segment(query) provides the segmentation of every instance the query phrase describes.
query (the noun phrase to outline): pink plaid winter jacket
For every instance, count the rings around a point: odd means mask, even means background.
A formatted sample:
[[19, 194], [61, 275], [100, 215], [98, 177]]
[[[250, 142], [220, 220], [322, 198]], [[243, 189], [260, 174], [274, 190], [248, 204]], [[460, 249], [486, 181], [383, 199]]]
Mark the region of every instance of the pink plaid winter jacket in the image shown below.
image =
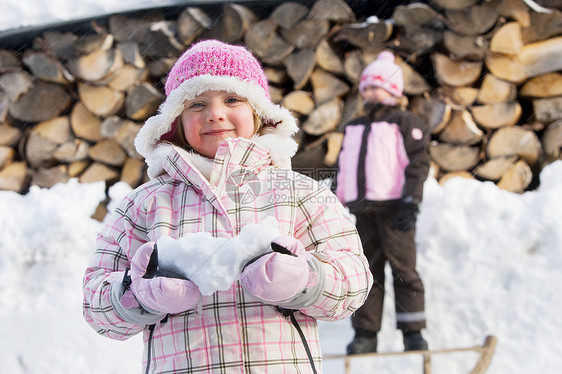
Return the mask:
[[[202, 297], [196, 308], [166, 318], [154, 325], [152, 334], [148, 325], [131, 323], [122, 319], [112, 306], [111, 287], [120, 283], [132, 257], [141, 245], [165, 235], [177, 238], [189, 233], [206, 231], [217, 237], [231, 237], [238, 234], [243, 225], [261, 222], [265, 217], [274, 216], [278, 221], [281, 234], [295, 236], [319, 260], [324, 274], [323, 290], [318, 298], [309, 306], [296, 312], [295, 316], [304, 333], [317, 368], [321, 370], [321, 354], [316, 320], [334, 321], [346, 318], [362, 305], [372, 284], [372, 278], [355, 228], [341, 204], [330, 191], [313, 180], [291, 170], [273, 168], [268, 150], [247, 139], [238, 138], [225, 140], [219, 148], [208, 180], [185, 154], [171, 145], [161, 145], [159, 152], [163, 154], [162, 174], [132, 191], [112, 214], [97, 238], [97, 249], [86, 271], [84, 279], [84, 314], [87, 321], [98, 333], [114, 339], [124, 340], [142, 331], [144, 335], [143, 371], [162, 373], [313, 373], [303, 343], [291, 322], [272, 305], [263, 304], [244, 291], [237, 280], [227, 291], [218, 291], [211, 295]], [[253, 194], [248, 198], [248, 189], [240, 188], [243, 183], [251, 183], [250, 189]], [[248, 178], [232, 178], [237, 175]]]

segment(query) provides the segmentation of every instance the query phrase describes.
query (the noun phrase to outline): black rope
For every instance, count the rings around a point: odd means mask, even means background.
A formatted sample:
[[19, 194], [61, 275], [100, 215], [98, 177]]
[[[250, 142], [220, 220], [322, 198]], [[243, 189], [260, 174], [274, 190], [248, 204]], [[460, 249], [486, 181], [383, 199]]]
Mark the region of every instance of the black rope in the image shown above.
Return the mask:
[[151, 351], [153, 335], [155, 327], [155, 324], [153, 324], [149, 326], [149, 330], [150, 332], [148, 340], [148, 345], [147, 349], [148, 351], [147, 364], [145, 374], [148, 374], [151, 362]]
[[[150, 332], [149, 336], [148, 345], [148, 350], [147, 365], [145, 374], [148, 374], [149, 372], [151, 357], [151, 352], [153, 337], [153, 335], [156, 324], [153, 324], [148, 327]], [[166, 314], [166, 315], [159, 323], [163, 324], [167, 322], [169, 315], [170, 314]]]
[[317, 374], [317, 372], [311, 352], [303, 332], [298, 323], [294, 314], [293, 310], [285, 309], [286, 308], [277, 307], [278, 311], [286, 317], [290, 317], [292, 323], [296, 329], [302, 341], [310, 363], [314, 374]]

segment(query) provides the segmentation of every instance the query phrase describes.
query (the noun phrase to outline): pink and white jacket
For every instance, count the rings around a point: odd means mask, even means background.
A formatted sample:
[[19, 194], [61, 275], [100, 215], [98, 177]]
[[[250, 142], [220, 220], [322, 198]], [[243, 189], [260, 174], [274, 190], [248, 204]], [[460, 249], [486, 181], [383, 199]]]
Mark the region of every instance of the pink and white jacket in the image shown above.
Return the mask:
[[[313, 373], [305, 349], [294, 326], [272, 305], [263, 304], [244, 291], [237, 280], [227, 291], [218, 291], [209, 296], [203, 296], [195, 308], [176, 315], [169, 315], [162, 321], [143, 321], [142, 316], [133, 320], [124, 320], [118, 310], [111, 288], [119, 287], [132, 257], [141, 245], [165, 235], [178, 238], [190, 233], [207, 231], [217, 238], [236, 236], [244, 225], [259, 222], [270, 215], [278, 219], [280, 234], [295, 236], [318, 261], [322, 278], [322, 288], [317, 298], [294, 314], [304, 333], [317, 368], [321, 368], [321, 354], [316, 320], [334, 321], [346, 318], [363, 304], [372, 284], [372, 277], [356, 230], [343, 207], [332, 192], [311, 179], [288, 169], [274, 168], [268, 148], [251, 140], [239, 138], [223, 140], [211, 164], [170, 144], [159, 144], [151, 155], [149, 164], [154, 178], [131, 192], [111, 215], [97, 238], [97, 249], [85, 273], [83, 310], [86, 321], [99, 333], [113, 339], [124, 340], [142, 331], [144, 336], [143, 372], [167, 373]], [[251, 191], [255, 194], [249, 198], [239, 195], [246, 189], [232, 189], [232, 175], [246, 175], [250, 177], [236, 179], [236, 184], [252, 183]]]
[[340, 201], [349, 206], [352, 212], [361, 211], [367, 208], [374, 208], [378, 205], [386, 207], [388, 201], [408, 198], [417, 203], [422, 202], [423, 186], [428, 174], [430, 160], [428, 150], [430, 133], [428, 124], [410, 112], [379, 104], [371, 104], [366, 107], [367, 115], [354, 120], [346, 125], [342, 147], [338, 159], [338, 171], [335, 192]]

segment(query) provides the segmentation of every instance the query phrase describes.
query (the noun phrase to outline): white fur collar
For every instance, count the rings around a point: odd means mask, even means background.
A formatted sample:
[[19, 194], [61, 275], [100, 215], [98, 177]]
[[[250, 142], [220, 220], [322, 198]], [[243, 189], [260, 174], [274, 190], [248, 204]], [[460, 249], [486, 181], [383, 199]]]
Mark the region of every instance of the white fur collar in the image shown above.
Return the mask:
[[[209, 181], [214, 164], [214, 159], [210, 159], [192, 151], [188, 151], [182, 148], [167, 143], [163, 143], [156, 146], [154, 150], [145, 160], [148, 166], [147, 172], [150, 179], [154, 179], [164, 173], [164, 166], [172, 148], [174, 149], [190, 162]], [[296, 151], [297, 144], [292, 139], [284, 138], [276, 134], [265, 134], [267, 135], [256, 136], [251, 140], [268, 151], [271, 159], [272, 166], [281, 169], [291, 169], [290, 158]]]
[[193, 165], [199, 170], [208, 181], [210, 181], [211, 173], [213, 169], [214, 163], [213, 159], [210, 159], [199, 154], [193, 152], [189, 152], [181, 148], [176, 147], [176, 150], [189, 160], [190, 160]]
[[214, 161], [196, 153], [188, 151], [179, 147], [167, 143], [163, 143], [154, 148], [154, 150], [145, 160], [148, 166], [147, 174], [151, 180], [165, 173], [164, 166], [167, 161], [167, 157], [169, 156], [172, 149], [174, 149], [184, 157], [189, 160], [196, 169], [208, 180], [210, 179], [211, 172], [213, 168]]

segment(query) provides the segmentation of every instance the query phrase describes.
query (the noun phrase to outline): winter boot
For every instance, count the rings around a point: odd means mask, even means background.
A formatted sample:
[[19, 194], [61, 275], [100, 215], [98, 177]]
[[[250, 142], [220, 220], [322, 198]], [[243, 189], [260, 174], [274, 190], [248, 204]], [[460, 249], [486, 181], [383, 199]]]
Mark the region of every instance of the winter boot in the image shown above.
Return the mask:
[[405, 351], [426, 350], [428, 349], [428, 345], [426, 340], [422, 336], [420, 331], [407, 331], [403, 333], [403, 338]]
[[356, 330], [354, 339], [347, 346], [347, 355], [356, 354], [369, 353], [373, 353], [377, 351], [377, 332], [370, 331], [364, 330]]

